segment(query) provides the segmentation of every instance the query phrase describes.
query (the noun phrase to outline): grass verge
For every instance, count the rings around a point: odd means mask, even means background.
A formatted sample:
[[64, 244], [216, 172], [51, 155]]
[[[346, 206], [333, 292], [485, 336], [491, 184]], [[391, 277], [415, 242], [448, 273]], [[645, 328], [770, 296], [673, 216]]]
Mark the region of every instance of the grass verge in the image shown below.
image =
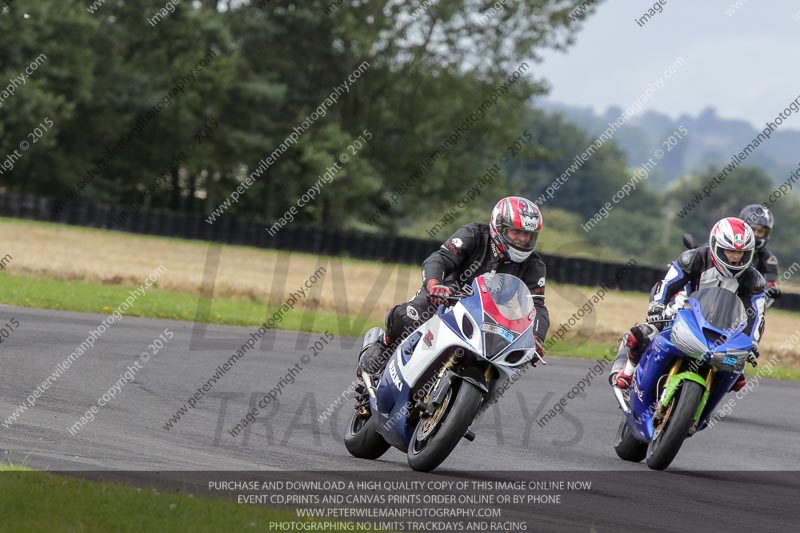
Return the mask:
[[[82, 281], [65, 281], [4, 274], [0, 276], [0, 297], [5, 304], [20, 306], [108, 314], [129, 295], [130, 288], [118, 285], [107, 285]], [[202, 310], [209, 301], [192, 293], [153, 288], [131, 308], [126, 315], [187, 321], [203, 321], [216, 324], [243, 326], [257, 326], [279, 308], [257, 298], [248, 299], [217, 297], [211, 300], [208, 315]], [[336, 335], [359, 336], [375, 325], [374, 318], [337, 314], [315, 309], [302, 308], [286, 314], [276, 329], [310, 332], [331, 332]], [[547, 351], [547, 355], [598, 360], [617, 348], [618, 339], [610, 335], [602, 335], [602, 340], [575, 337], [559, 340]], [[776, 368], [770, 377], [785, 379], [800, 379], [800, 369], [785, 366]]]
[[[571, 338], [556, 342], [546, 354], [549, 355], [597, 360], [601, 359], [607, 354], [612, 361], [616, 355], [619, 340], [606, 342], [602, 342], [586, 339]], [[772, 372], [763, 376], [768, 378], [794, 380], [800, 380], [800, 369], [789, 367], [784, 367], [778, 366], [773, 368]], [[745, 375], [750, 376], [755, 374], [759, 371], [761, 367], [752, 367], [748, 364], [745, 369]], [[762, 353], [762, 360], [766, 359]]]
[[[0, 300], [9, 305], [104, 314], [110, 314], [129, 294], [131, 287], [77, 281], [66, 281], [11, 275], [0, 275]], [[217, 324], [241, 326], [257, 326], [280, 307], [256, 298], [247, 299], [218, 297], [211, 299], [201, 297], [193, 293], [152, 288], [148, 291], [146, 297], [141, 297], [125, 315], [134, 316], [189, 321], [201, 321]], [[340, 335], [361, 335], [373, 325], [365, 318], [360, 323], [348, 317], [347, 321], [330, 312], [317, 311], [310, 321], [308, 309], [303, 307], [303, 313], [293, 312], [286, 313], [276, 329], [316, 332], [330, 331]], [[206, 314], [204, 310], [210, 301], [210, 307]]]
[[[419, 267], [363, 261], [339, 257], [320, 256], [137, 234], [40, 222], [0, 218], [0, 261], [6, 266], [3, 274], [72, 282], [85, 282], [107, 286], [137, 286], [157, 268], [160, 272], [157, 288], [176, 293], [189, 293], [188, 308], [170, 311], [177, 318], [194, 319], [197, 306], [192, 295], [213, 294], [215, 309], [225, 310], [207, 320], [236, 324], [252, 324], [236, 316], [252, 311], [265, 316], [267, 305], [279, 306], [314, 274], [325, 268], [324, 274], [300, 305], [318, 312], [320, 326], [326, 317], [341, 317], [343, 321], [356, 315], [377, 324], [382, 323], [387, 310], [397, 303], [408, 299], [421, 284]], [[604, 290], [602, 302], [597, 302], [598, 287], [580, 287], [548, 282], [547, 303], [554, 330], [574, 317], [578, 310], [592, 300], [597, 305], [568, 333], [582, 339], [609, 342], [643, 318], [647, 306], [647, 294]], [[792, 335], [799, 334], [797, 314], [770, 310], [766, 331], [761, 343], [762, 353], [777, 352]], [[800, 348], [794, 346], [780, 360], [785, 366], [800, 368]], [[362, 333], [348, 323], [338, 328], [340, 332]], [[561, 252], [573, 250], [573, 245]], [[291, 327], [290, 320], [283, 327]]]
[[16, 467], [3, 467], [0, 471], [0, 491], [2, 495], [0, 532], [11, 531], [140, 531], [270, 531], [270, 522], [295, 522], [299, 519], [290, 511], [237, 503], [232, 501], [193, 496], [187, 493], [151, 488], [139, 488], [113, 483], [92, 481], [42, 472], [21, 471]]

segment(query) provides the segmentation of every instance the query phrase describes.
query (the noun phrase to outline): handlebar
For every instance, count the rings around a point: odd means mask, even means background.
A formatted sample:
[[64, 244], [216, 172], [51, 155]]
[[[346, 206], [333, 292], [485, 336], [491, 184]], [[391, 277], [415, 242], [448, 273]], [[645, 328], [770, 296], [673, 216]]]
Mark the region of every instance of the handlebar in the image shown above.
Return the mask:
[[470, 296], [473, 294], [462, 291], [453, 291], [451, 295], [444, 297], [440, 296], [438, 297], [445, 300], [449, 303], [447, 304], [456, 303], [462, 299]]
[[649, 318], [645, 321], [649, 324], [658, 323], [669, 323], [673, 322], [675, 318], [674, 315], [667, 318], [666, 318], [659, 316], [658, 318], [654, 317], [653, 318], [647, 317]]
[[468, 295], [462, 294], [458, 294], [456, 295], [452, 295], [445, 297], [439, 297], [445, 301], [445, 303], [439, 305], [438, 307], [443, 308], [441, 307], [447, 308], [453, 305]]

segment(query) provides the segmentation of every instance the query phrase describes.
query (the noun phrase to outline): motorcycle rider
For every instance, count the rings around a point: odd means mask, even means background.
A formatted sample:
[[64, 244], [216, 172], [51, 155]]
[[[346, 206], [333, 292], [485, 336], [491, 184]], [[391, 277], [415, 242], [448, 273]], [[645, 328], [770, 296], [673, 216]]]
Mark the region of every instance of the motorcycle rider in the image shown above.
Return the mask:
[[385, 339], [378, 338], [364, 347], [359, 356], [359, 377], [362, 369], [368, 371], [376, 385], [390, 357], [405, 337], [434, 315], [439, 304], [447, 304], [448, 298], [453, 292], [469, 288], [476, 277], [489, 271], [515, 275], [527, 285], [532, 295], [535, 311], [534, 331], [538, 356], [543, 357], [542, 344], [549, 327], [549, 315], [544, 299], [546, 272], [544, 262], [534, 250], [543, 223], [539, 208], [531, 201], [521, 197], [512, 196], [501, 199], [494, 207], [489, 223], [469, 223], [459, 229], [423, 262], [422, 271], [423, 285], [411, 300], [393, 307], [386, 316]]
[[738, 217], [745, 221], [753, 231], [756, 243], [756, 251], [753, 265], [762, 275], [765, 279], [767, 284], [767, 304], [768, 308], [778, 299], [782, 296], [782, 292], [777, 285], [778, 275], [778, 258], [766, 248], [774, 225], [774, 215], [764, 206], [757, 204], [752, 204], [743, 208]]
[[[699, 289], [711, 287], [721, 287], [738, 294], [747, 311], [748, 321], [744, 330], [753, 342], [752, 352], [759, 357], [758, 344], [764, 328], [765, 293], [767, 286], [765, 280], [752, 264], [755, 253], [756, 239], [750, 226], [739, 218], [729, 217], [716, 222], [711, 231], [708, 244], [685, 251], [675, 260], [664, 278], [657, 284], [649, 305], [646, 323], [634, 326], [623, 337], [619, 353], [609, 376], [610, 383], [624, 389], [629, 388], [639, 359], [655, 336], [683, 305], [682, 298], [675, 298], [686, 286], [688, 294]], [[746, 380], [743, 373], [730, 390], [738, 391], [745, 385]]]

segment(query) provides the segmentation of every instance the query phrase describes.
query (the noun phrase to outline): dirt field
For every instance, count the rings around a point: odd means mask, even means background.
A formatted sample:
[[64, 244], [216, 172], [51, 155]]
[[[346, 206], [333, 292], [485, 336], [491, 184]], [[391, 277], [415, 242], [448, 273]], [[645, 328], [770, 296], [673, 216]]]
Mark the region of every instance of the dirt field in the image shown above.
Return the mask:
[[[268, 300], [274, 303], [282, 303], [290, 291], [297, 290], [320, 266], [326, 269], [323, 281], [316, 284], [312, 296], [305, 303], [330, 311], [369, 315], [377, 322], [381, 322], [388, 308], [398, 302], [410, 298], [421, 284], [419, 268], [371, 263], [346, 259], [333, 259], [231, 246], [211, 247], [207, 244], [72, 227], [0, 220], [0, 257], [9, 254], [14, 259], [5, 266], [8, 273], [68, 280], [84, 280], [110, 284], [138, 285], [160, 264], [168, 269], [158, 282], [159, 287], [170, 290], [198, 292], [203, 285], [204, 273], [209, 270], [209, 282], [214, 280], [214, 295]], [[615, 292], [611, 292], [573, 328], [568, 337], [576, 335], [612, 343], [626, 329], [643, 318], [646, 310], [646, 295]], [[597, 292], [594, 288], [549, 284], [547, 295], [552, 334]], [[777, 352], [787, 338], [800, 329], [798, 314], [770, 312], [761, 352]], [[795, 346], [781, 363], [800, 365], [800, 346]]]

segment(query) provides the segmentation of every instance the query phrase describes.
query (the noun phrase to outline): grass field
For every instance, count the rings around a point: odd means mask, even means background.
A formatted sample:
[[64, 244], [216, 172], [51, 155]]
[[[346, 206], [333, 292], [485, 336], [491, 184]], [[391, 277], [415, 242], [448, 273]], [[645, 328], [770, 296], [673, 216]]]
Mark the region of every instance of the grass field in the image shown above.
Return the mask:
[[233, 501], [193, 496], [184, 492], [151, 488], [142, 488], [112, 483], [91, 481], [60, 475], [29, 471], [15, 467], [0, 468], [0, 532], [16, 533], [22, 531], [36, 532], [117, 531], [177, 532], [192, 531], [271, 531], [270, 522], [297, 522], [298, 518], [293, 512], [259, 506], [239, 504]]
[[[8, 304], [103, 313], [110, 311], [161, 264], [166, 269], [147, 296], [140, 299], [128, 314], [239, 325], [256, 325], [285, 301], [290, 291], [297, 291], [321, 266], [326, 270], [296, 311], [288, 313], [279, 328], [312, 331], [330, 330], [338, 334], [359, 335], [375, 324], [382, 324], [387, 308], [412, 296], [421, 283], [420, 270], [416, 267], [317, 256], [165, 238], [10, 219], [0, 219], [0, 257], [11, 256], [0, 276], [0, 302]], [[611, 291], [550, 353], [600, 357], [619, 337], [622, 332], [643, 318], [647, 303], [646, 294]], [[548, 283], [547, 298], [552, 333], [597, 292], [594, 288]], [[800, 330], [799, 314], [770, 310], [761, 353], [777, 352], [788, 337]], [[800, 369], [800, 347], [794, 346], [781, 360], [782, 366]], [[203, 302], [211, 302], [209, 315], [198, 312]]]
[[[108, 314], [161, 264], [167, 269], [147, 295], [137, 300], [128, 315], [250, 326], [259, 324], [322, 266], [327, 270], [298, 309], [287, 314], [277, 328], [306, 331], [328, 331], [355, 336], [381, 321], [388, 307], [411, 296], [420, 283], [419, 268], [253, 249], [234, 246], [209, 247], [207, 243], [162, 238], [0, 218], [0, 303]], [[0, 531], [104, 531], [121, 529], [135, 531], [208, 531], [269, 530], [271, 521], [293, 521], [297, 518], [290, 512], [189, 495], [185, 493], [91, 481], [10, 467], [0, 467]], [[643, 294], [616, 291], [608, 294], [563, 341], [558, 342], [548, 353], [599, 359], [616, 343], [620, 333], [643, 316], [648, 298]], [[549, 284], [547, 298], [552, 320], [551, 334], [596, 292], [594, 288]], [[770, 311], [762, 353], [778, 350], [785, 338], [800, 329], [798, 314]], [[772, 377], [800, 379], [800, 352], [794, 346]]]

